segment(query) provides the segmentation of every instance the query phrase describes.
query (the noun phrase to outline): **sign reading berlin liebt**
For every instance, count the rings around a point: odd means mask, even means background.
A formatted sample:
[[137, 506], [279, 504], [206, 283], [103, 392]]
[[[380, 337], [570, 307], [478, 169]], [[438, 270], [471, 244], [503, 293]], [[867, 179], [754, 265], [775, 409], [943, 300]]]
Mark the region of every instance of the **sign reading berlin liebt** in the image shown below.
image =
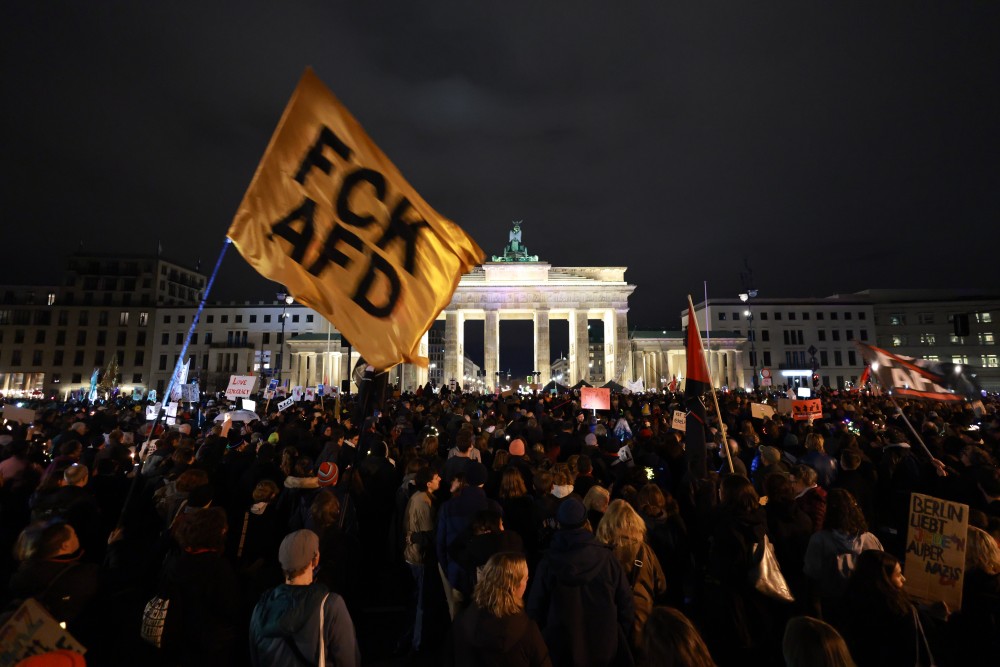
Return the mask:
[[369, 364], [383, 371], [403, 361], [426, 366], [428, 360], [419, 355], [420, 339], [449, 302], [461, 276], [485, 258], [481, 249], [462, 229], [433, 210], [412, 187], [311, 69], [307, 69], [289, 102], [227, 234], [243, 256], [261, 275], [287, 286], [296, 299], [326, 317], [352, 342]]

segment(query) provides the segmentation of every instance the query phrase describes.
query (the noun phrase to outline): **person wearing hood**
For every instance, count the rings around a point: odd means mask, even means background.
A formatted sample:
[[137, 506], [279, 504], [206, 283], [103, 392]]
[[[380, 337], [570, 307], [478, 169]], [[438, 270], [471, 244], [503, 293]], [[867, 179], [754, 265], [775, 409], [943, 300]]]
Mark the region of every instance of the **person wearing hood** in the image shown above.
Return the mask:
[[540, 625], [554, 665], [588, 665], [595, 666], [632, 663], [628, 642], [634, 623], [635, 609], [632, 591], [624, 571], [610, 548], [598, 542], [588, 526], [586, 509], [579, 499], [571, 495], [560, 505], [556, 518], [560, 526], [553, 539], [549, 551], [539, 565], [532, 585], [527, 606], [528, 615]]
[[525, 558], [520, 554], [501, 552], [492, 556], [483, 568], [472, 597], [472, 605], [457, 617], [453, 631], [453, 663], [458, 667], [550, 667], [552, 664], [546, 644], [537, 625], [524, 611], [523, 597], [527, 586], [528, 570]]
[[883, 550], [883, 546], [876, 536], [868, 531], [864, 515], [851, 493], [843, 489], [835, 488], [828, 495], [824, 528], [811, 536], [806, 550], [803, 570], [818, 595], [824, 619], [833, 619], [835, 625], [848, 580], [854, 569], [858, 555], [868, 549]]
[[355, 634], [354, 625], [342, 597], [332, 592], [322, 583], [314, 582], [313, 572], [320, 562], [319, 539], [314, 532], [304, 529], [288, 534], [281, 543], [278, 554], [286, 582], [266, 592], [255, 606], [250, 625], [250, 656], [253, 667], [274, 667], [290, 665], [317, 665], [322, 654], [326, 664], [335, 667], [360, 667], [361, 657]]

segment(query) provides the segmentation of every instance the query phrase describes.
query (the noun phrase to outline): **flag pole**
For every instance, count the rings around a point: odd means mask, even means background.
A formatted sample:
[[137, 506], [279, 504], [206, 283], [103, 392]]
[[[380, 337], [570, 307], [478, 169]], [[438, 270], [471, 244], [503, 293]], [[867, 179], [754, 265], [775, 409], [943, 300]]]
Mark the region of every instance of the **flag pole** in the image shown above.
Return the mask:
[[[728, 445], [728, 441], [725, 424], [722, 418], [721, 411], [718, 401], [717, 395], [711, 375], [711, 373], [708, 374], [709, 385], [722, 436], [722, 446], [725, 452], [728, 467], [731, 474], [735, 473], [734, 467], [730, 450]], [[694, 321], [694, 310], [692, 297], [688, 294], [690, 320]], [[703, 350], [703, 354], [708, 352]], [[707, 299], [706, 301], [706, 309], [707, 307]]]
[[[226, 237], [212, 273], [208, 281], [204, 292], [187, 333], [173, 373], [164, 394], [164, 398], [150, 429], [146, 441], [141, 450], [148, 458], [148, 449], [158, 426], [165, 412], [166, 406], [170, 399], [173, 387], [179, 376], [180, 369], [187, 354], [189, 345], [225, 255], [232, 241]], [[140, 473], [141, 466], [144, 461], [140, 461], [133, 468], [134, 475], [120, 513], [116, 528], [121, 528], [124, 523], [125, 516], [134, 493]]]

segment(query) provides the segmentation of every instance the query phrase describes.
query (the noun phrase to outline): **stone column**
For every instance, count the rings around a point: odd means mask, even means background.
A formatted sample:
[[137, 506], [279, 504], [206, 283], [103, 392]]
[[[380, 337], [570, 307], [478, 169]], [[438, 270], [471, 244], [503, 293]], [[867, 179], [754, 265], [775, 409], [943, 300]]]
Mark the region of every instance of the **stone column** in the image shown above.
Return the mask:
[[311, 352], [306, 354], [307, 374], [307, 379], [306, 386], [315, 386], [317, 383], [316, 379], [317, 373], [317, 353]]
[[[426, 385], [429, 379], [429, 369], [425, 367], [418, 367], [416, 369], [415, 386]], [[429, 354], [429, 332], [425, 332], [421, 339], [419, 349], [419, 355], [426, 358]]]
[[738, 387], [743, 388], [750, 386], [752, 389], [752, 377], [749, 383], [747, 381], [743, 358], [743, 353], [740, 349], [734, 352], [734, 360], [735, 372], [738, 379]]
[[727, 384], [731, 389], [743, 386], [740, 384], [741, 380], [736, 373], [736, 365], [735, 360], [736, 354], [735, 350], [727, 350], [725, 351], [727, 366]]
[[603, 313], [602, 318], [604, 341], [603, 359], [604, 371], [604, 382], [614, 380], [620, 383], [624, 383], [625, 377], [619, 378], [617, 359], [618, 359], [617, 352], [619, 341], [617, 334], [617, 321], [616, 314], [614, 310], [609, 309]]
[[568, 384], [571, 386], [582, 380], [587, 378], [588, 363], [589, 359], [588, 350], [587, 321], [587, 310], [572, 310], [569, 314], [569, 328], [570, 350], [568, 359], [569, 365], [569, 379]]
[[444, 362], [444, 375], [442, 379], [442, 384], [447, 387], [452, 379], [461, 382], [463, 369], [464, 343], [464, 312], [459, 310], [446, 311]]
[[534, 314], [534, 366], [533, 370], [537, 370], [540, 374], [538, 378], [539, 383], [543, 385], [549, 383], [551, 362], [550, 347], [550, 327], [548, 310], [537, 310]]
[[496, 373], [499, 369], [499, 330], [500, 312], [495, 309], [487, 309], [485, 313], [484, 328], [484, 360], [485, 382], [488, 387], [495, 387], [497, 382]]

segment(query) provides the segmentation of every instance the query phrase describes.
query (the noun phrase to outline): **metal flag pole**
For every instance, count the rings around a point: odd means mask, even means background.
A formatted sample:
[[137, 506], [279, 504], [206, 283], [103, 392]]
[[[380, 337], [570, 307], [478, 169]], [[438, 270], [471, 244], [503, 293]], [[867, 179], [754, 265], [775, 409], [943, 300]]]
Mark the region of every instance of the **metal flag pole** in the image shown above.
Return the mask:
[[[148, 457], [148, 449], [158, 426], [163, 416], [174, 385], [179, 376], [180, 368], [186, 356], [189, 345], [225, 255], [232, 242], [227, 236], [224, 243], [195, 314], [184, 340], [181, 352], [175, 365], [175, 369], [164, 394], [164, 401], [154, 420], [142, 449]], [[121, 528], [131, 500], [134, 494], [143, 461], [139, 461], [133, 468], [133, 479], [122, 507], [116, 527]]]

